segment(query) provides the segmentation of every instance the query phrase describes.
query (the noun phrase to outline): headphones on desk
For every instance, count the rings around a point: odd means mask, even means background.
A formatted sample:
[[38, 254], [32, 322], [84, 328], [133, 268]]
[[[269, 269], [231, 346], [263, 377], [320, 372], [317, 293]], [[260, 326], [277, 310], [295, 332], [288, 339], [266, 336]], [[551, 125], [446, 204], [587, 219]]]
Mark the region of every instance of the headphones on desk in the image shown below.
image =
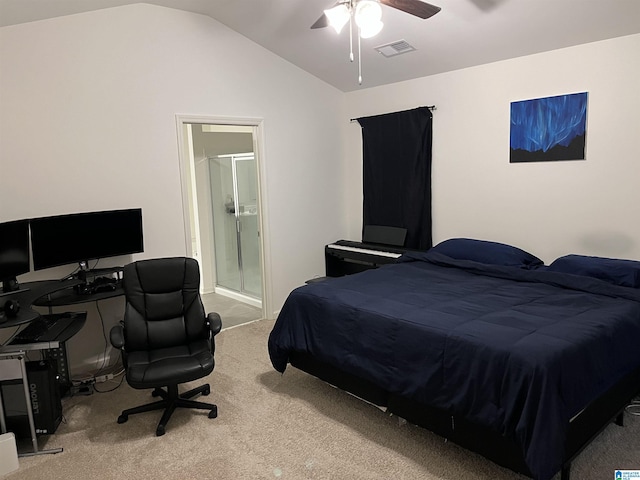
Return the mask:
[[5, 302], [4, 307], [4, 311], [7, 317], [11, 318], [16, 316], [20, 309], [20, 305], [18, 301], [16, 300], [10, 299]]

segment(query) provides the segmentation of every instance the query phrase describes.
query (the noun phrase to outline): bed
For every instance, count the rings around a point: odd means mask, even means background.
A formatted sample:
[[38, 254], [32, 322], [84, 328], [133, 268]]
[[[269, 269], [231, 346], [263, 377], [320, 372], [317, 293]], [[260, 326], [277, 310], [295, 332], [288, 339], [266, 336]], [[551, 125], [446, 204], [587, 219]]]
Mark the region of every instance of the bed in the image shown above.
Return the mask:
[[267, 342], [273, 368], [282, 373], [290, 364], [479, 453], [496, 463], [539, 480], [548, 480], [561, 470], [563, 480], [569, 480], [571, 461], [613, 420], [621, 425], [623, 408], [640, 391], [640, 262], [575, 255], [562, 256], [547, 267], [537, 257], [513, 246], [471, 239], [450, 239], [425, 252], [406, 253], [394, 264], [297, 288], [287, 298]]

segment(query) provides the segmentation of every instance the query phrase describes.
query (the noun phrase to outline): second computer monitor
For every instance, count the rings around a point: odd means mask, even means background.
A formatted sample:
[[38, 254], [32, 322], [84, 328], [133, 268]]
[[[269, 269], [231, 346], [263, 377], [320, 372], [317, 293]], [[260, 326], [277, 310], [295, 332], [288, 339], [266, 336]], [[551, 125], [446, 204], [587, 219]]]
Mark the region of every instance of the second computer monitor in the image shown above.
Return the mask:
[[133, 209], [83, 213], [31, 219], [31, 240], [34, 271], [72, 263], [83, 264], [90, 260], [138, 253], [143, 251], [142, 209]]

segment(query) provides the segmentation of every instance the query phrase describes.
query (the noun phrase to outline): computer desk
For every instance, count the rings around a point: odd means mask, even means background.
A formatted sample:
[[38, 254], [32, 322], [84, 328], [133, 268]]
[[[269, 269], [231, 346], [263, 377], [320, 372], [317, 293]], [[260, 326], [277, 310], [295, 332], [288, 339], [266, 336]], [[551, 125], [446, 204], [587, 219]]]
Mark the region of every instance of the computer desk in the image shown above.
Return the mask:
[[[58, 337], [32, 343], [13, 343], [21, 329], [19, 328], [0, 346], [0, 362], [3, 366], [0, 370], [0, 381], [21, 380], [23, 384], [33, 451], [19, 454], [19, 456], [60, 453], [62, 448], [39, 450], [29, 389], [25, 358], [29, 351], [44, 350], [57, 353], [54, 357], [58, 363], [58, 369], [63, 363], [65, 378], [69, 381], [65, 342], [81, 330], [86, 320], [86, 312], [74, 312], [75, 318], [70, 326]], [[75, 279], [66, 280], [49, 280], [25, 283], [21, 284], [19, 290], [0, 295], [0, 302], [4, 304], [8, 300], [19, 301], [20, 307], [15, 317], [7, 317], [3, 311], [0, 320], [0, 328], [19, 327], [27, 325], [42, 315], [31, 307], [36, 306], [47, 306], [51, 315], [51, 307], [91, 302], [123, 295], [121, 284], [111, 291], [88, 294], [78, 294], [75, 287], [82, 285], [82, 281]], [[6, 433], [7, 429], [2, 397], [2, 392], [0, 388], [0, 433]]]

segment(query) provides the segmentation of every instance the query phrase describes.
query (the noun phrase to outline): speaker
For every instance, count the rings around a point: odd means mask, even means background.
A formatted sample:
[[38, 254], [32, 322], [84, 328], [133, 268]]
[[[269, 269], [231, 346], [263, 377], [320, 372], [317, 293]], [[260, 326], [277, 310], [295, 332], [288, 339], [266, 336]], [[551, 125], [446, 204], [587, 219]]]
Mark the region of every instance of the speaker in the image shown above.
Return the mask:
[[[54, 433], [62, 420], [62, 409], [60, 391], [57, 381], [55, 367], [50, 361], [31, 361], [26, 363], [29, 393], [36, 431], [37, 435]], [[21, 380], [12, 380], [0, 382], [1, 393], [8, 431], [12, 431], [17, 438], [31, 439], [31, 435], [23, 384]]]

